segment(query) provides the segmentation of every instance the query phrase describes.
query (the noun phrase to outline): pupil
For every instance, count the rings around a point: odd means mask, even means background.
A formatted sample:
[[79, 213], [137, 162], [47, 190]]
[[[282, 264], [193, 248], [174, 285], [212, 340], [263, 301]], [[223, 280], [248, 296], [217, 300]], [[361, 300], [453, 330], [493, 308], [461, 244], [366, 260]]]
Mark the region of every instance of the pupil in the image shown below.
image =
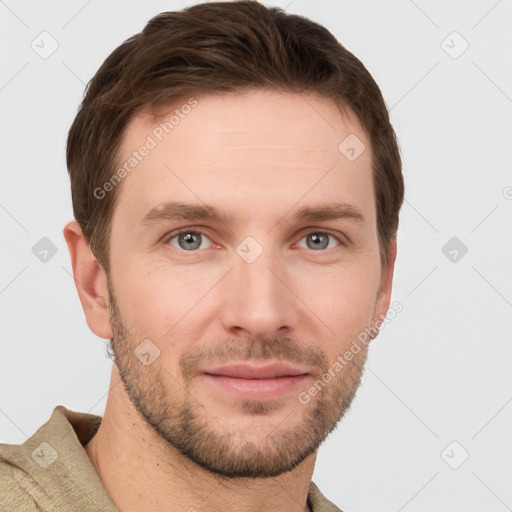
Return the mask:
[[314, 242], [313, 244], [313, 248], [316, 249], [320, 248], [324, 248], [326, 247], [325, 243], [327, 239], [325, 236], [316, 234], [312, 234], [311, 237]]
[[200, 243], [198, 243], [198, 239], [200, 238], [196, 235], [192, 233], [187, 233], [183, 235], [182, 234], [182, 239], [188, 247], [185, 247], [186, 250], [194, 249], [199, 247]]

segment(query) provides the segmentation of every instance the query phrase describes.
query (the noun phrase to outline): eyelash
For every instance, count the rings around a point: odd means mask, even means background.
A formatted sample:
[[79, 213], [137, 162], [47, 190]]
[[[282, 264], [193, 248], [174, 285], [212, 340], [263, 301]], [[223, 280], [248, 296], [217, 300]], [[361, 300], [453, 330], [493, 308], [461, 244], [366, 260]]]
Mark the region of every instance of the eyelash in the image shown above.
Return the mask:
[[[184, 228], [166, 235], [163, 237], [162, 242], [164, 244], [169, 244], [171, 240], [175, 239], [180, 235], [184, 233], [189, 233], [198, 234], [205, 237], [211, 241], [208, 235], [203, 231], [199, 229], [189, 228]], [[340, 246], [345, 246], [346, 242], [337, 234], [327, 229], [312, 229], [304, 233], [300, 240], [302, 240], [306, 237], [311, 234], [324, 234], [328, 235], [333, 238], [338, 242]], [[184, 250], [178, 247], [172, 247], [183, 252], [198, 252], [202, 249], [197, 249], [189, 251]], [[329, 249], [322, 249], [324, 250], [313, 251], [316, 252], [325, 252]], [[337, 248], [335, 247], [330, 249]]]

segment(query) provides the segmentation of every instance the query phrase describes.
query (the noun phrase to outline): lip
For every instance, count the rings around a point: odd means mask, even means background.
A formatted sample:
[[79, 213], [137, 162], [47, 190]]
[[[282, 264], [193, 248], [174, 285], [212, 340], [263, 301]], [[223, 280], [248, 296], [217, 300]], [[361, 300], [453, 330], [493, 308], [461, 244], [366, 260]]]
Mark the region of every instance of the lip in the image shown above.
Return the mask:
[[232, 364], [205, 370], [202, 374], [208, 382], [218, 389], [235, 397], [247, 400], [268, 400], [280, 398], [296, 390], [309, 377], [309, 372], [286, 363], [280, 362], [258, 366], [247, 364]]
[[259, 366], [241, 363], [221, 366], [216, 368], [205, 370], [204, 373], [211, 375], [245, 379], [270, 379], [288, 377], [293, 377], [306, 374], [309, 372], [293, 366], [287, 363], [278, 362]]

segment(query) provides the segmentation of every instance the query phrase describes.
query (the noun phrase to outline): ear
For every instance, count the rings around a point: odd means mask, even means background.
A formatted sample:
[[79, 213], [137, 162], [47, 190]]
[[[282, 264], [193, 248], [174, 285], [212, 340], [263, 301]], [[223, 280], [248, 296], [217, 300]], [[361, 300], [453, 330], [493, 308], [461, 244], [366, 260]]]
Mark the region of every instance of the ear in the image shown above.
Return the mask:
[[77, 221], [73, 220], [66, 225], [63, 233], [70, 253], [75, 284], [89, 328], [99, 337], [111, 340], [112, 334], [110, 323], [110, 317], [108, 307], [109, 297], [105, 272], [94, 256], [88, 245]]
[[381, 279], [379, 292], [377, 300], [373, 322], [373, 327], [378, 331], [381, 326], [389, 308], [392, 289], [392, 283], [397, 252], [397, 240], [395, 235], [390, 242], [388, 250], [388, 262], [386, 268], [382, 269]]

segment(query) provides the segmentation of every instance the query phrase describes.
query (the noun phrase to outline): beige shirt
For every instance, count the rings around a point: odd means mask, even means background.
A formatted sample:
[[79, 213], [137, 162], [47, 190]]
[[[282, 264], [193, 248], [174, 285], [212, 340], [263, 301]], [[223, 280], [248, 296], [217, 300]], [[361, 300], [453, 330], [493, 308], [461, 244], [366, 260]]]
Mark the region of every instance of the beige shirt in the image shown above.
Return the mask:
[[[13, 512], [37, 511], [52, 512], [90, 511], [99, 512], [119, 512], [109, 496], [87, 454], [84, 447], [97, 431], [102, 420], [100, 416], [74, 411], [60, 405], [54, 409], [50, 419], [44, 424], [26, 441], [22, 445], [0, 444], [0, 511]], [[308, 493], [308, 501], [312, 512], [341, 512], [339, 508], [326, 499], [312, 481]]]

